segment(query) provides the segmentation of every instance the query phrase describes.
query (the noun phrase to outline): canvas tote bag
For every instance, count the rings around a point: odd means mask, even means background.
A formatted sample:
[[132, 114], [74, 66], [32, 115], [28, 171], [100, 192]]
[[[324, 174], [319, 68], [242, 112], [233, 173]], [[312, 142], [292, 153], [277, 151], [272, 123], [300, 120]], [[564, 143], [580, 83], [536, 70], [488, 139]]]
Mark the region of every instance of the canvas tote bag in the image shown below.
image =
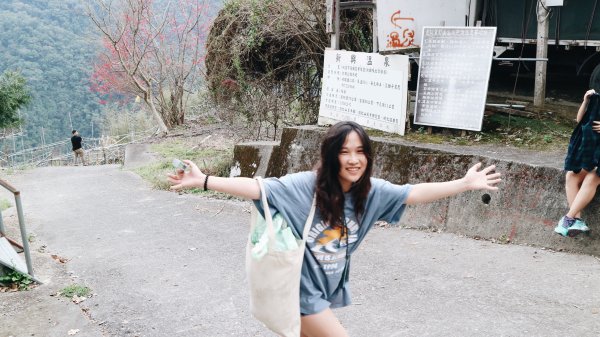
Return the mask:
[[[268, 205], [262, 179], [258, 176], [257, 180], [261, 191], [261, 200], [269, 234], [268, 251], [262, 258], [258, 259], [253, 258], [251, 253], [252, 243], [249, 236], [246, 252], [246, 269], [250, 292], [250, 309], [253, 316], [274, 332], [285, 337], [300, 337], [300, 306], [299, 301], [301, 270], [305, 248], [305, 241], [313, 219], [317, 200], [313, 198], [311, 210], [306, 222], [302, 239], [297, 240], [298, 248], [294, 250], [282, 251], [275, 251], [275, 236], [273, 228], [271, 212]], [[256, 208], [252, 207], [250, 237], [256, 225], [259, 214]]]

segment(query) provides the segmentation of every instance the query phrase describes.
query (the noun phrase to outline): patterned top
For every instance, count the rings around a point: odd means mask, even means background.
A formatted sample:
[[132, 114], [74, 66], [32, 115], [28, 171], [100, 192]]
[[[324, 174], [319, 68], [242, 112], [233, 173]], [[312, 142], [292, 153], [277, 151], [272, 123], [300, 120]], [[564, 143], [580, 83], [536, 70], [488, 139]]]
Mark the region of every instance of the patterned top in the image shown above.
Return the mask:
[[[312, 314], [320, 312], [329, 307], [333, 308], [346, 306], [352, 303], [348, 283], [351, 256], [377, 220], [384, 220], [390, 223], [397, 223], [405, 210], [405, 201], [412, 185], [396, 185], [381, 179], [371, 178], [371, 189], [366, 200], [364, 213], [360, 220], [356, 218], [351, 194], [345, 193], [344, 214], [346, 229], [334, 228], [323, 221], [317, 208], [307, 239], [300, 286], [300, 308], [302, 314]], [[308, 215], [315, 190], [316, 178], [315, 172], [301, 172], [287, 175], [279, 179], [269, 178], [264, 180], [268, 203], [273, 215], [280, 213], [298, 238], [303, 233], [305, 222]], [[253, 202], [263, 215], [262, 206], [258, 199]]]
[[[577, 173], [583, 169], [587, 171], [591, 171], [595, 168], [599, 166], [600, 158], [600, 134], [592, 130], [593, 125], [593, 121], [600, 121], [600, 94], [597, 93], [590, 96], [587, 109], [582, 119], [575, 128], [570, 139], [567, 155], [565, 159], [565, 170]], [[600, 170], [595, 172], [600, 176]]]

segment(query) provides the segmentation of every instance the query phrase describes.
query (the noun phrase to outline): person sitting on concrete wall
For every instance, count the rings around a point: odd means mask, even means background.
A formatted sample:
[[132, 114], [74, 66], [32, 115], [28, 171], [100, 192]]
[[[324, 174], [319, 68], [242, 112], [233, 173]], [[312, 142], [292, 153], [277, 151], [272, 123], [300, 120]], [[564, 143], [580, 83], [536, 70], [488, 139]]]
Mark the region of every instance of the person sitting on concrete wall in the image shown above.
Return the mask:
[[589, 232], [589, 228], [581, 216], [581, 212], [592, 200], [600, 183], [600, 172], [598, 172], [598, 164], [600, 160], [600, 95], [592, 89], [586, 92], [576, 118], [578, 123], [571, 136], [565, 163], [566, 176], [565, 181], [565, 190], [569, 209], [566, 215], [561, 218], [554, 231], [560, 235], [573, 237], [583, 232]]

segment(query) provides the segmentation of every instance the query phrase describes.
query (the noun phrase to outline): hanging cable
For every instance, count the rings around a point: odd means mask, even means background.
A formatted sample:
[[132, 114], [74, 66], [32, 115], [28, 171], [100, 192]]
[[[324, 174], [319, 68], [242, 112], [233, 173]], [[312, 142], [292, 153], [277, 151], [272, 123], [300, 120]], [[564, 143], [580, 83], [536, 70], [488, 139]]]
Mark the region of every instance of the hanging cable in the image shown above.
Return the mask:
[[541, 0], [538, 0], [539, 4], [548, 12], [549, 10], [544, 4]]
[[584, 44], [584, 48], [587, 48], [587, 45], [589, 38], [590, 33], [594, 18], [598, 0], [595, 0], [593, 8], [590, 19], [588, 25], [585, 40]]
[[557, 16], [555, 32], [555, 46], [557, 46], [558, 47], [560, 43], [560, 35], [561, 17], [561, 9], [560, 6], [557, 10]]
[[[533, 6], [536, 2], [531, 2], [531, 7], [530, 5], [529, 13], [527, 13], [526, 9], [526, 2], [524, 2], [523, 15], [522, 29], [521, 38], [521, 48], [519, 58], [523, 58], [524, 48], [526, 43], [527, 35], [527, 30], [529, 26], [530, 19], [533, 12]], [[523, 62], [519, 61], [514, 85], [513, 88], [513, 93], [511, 94], [514, 96], [510, 99], [513, 99], [516, 94], [516, 89], [517, 83], [519, 78], [520, 70], [522, 63]]]
[[539, 4], [546, 12], [546, 16], [544, 19], [540, 20], [539, 17], [539, 6], [536, 6], [536, 12], [538, 19], [539, 22], [544, 22], [550, 15], [552, 11], [552, 9], [545, 6], [542, 0], [537, 0]]
[[[524, 49], [527, 36], [527, 30], [529, 26], [530, 19], [533, 13], [534, 4], [537, 4], [536, 1], [532, 1], [529, 11], [527, 15], [526, 0], [523, 4], [523, 15], [521, 40], [521, 50], [519, 55], [519, 59], [523, 57]], [[513, 101], [516, 95], [516, 89], [520, 73], [520, 69], [522, 64], [522, 60], [518, 62], [517, 70], [513, 87], [513, 91], [510, 100]], [[512, 113], [509, 113], [508, 127], [510, 128], [511, 116], [512, 118]]]
[[488, 6], [489, 0], [484, 0], [483, 2], [482, 19], [482, 23], [485, 27], [486, 26], [488, 25], [487, 16]]
[[466, 25], [467, 27], [470, 26], [470, 20], [471, 6], [472, 0], [469, 0], [467, 11], [466, 22], [467, 20]]
[[[498, 21], [498, 12], [497, 8], [494, 8], [494, 21], [497, 25]], [[496, 4], [496, 0], [494, 0], [495, 5]]]

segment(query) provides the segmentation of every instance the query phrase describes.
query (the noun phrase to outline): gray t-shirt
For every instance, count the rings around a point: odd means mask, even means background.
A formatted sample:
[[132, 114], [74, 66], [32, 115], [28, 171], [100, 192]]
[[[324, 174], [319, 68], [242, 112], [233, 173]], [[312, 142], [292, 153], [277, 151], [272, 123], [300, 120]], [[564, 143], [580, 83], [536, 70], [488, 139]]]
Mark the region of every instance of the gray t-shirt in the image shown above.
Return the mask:
[[[371, 188], [365, 204], [365, 210], [359, 222], [356, 217], [351, 194], [346, 193], [344, 210], [346, 226], [348, 230], [347, 236], [341, 228], [335, 229], [324, 223], [317, 207], [312, 225], [307, 238], [300, 289], [301, 314], [312, 314], [320, 312], [329, 307], [343, 307], [351, 303], [348, 285], [348, 277], [350, 257], [376, 221], [383, 220], [393, 224], [398, 222], [405, 208], [405, 200], [412, 185], [396, 185], [381, 179], [371, 178]], [[290, 226], [296, 236], [300, 237], [310, 210], [315, 190], [316, 172], [301, 172], [278, 178], [269, 178], [264, 180], [268, 203], [273, 216], [279, 212]], [[254, 200], [256, 207], [262, 212], [261, 200]]]

